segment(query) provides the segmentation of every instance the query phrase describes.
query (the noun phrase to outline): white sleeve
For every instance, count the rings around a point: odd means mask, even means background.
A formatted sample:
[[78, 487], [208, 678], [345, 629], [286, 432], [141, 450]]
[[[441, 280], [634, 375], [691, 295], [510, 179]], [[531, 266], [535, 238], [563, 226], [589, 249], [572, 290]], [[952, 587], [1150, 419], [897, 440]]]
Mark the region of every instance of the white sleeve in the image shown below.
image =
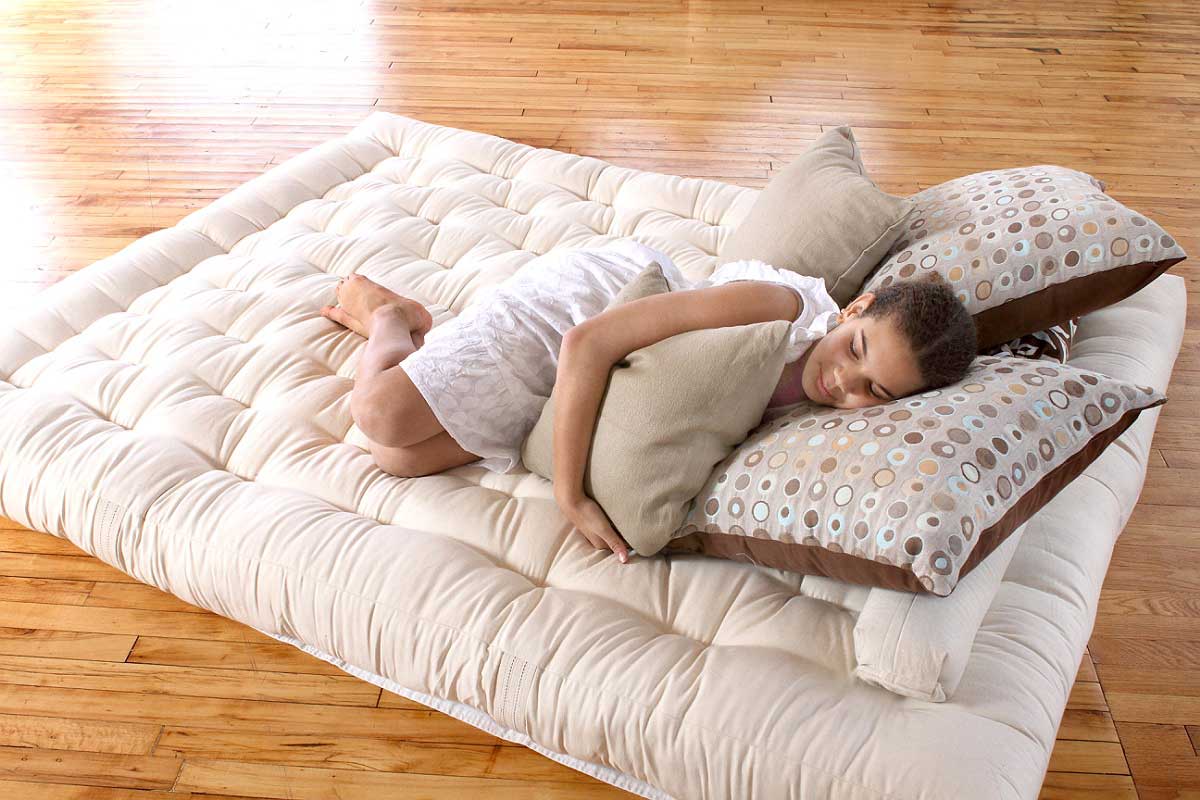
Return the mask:
[[825, 335], [836, 325], [836, 318], [840, 308], [829, 294], [822, 278], [802, 275], [792, 270], [778, 269], [759, 260], [752, 259], [726, 263], [714, 270], [707, 279], [696, 284], [696, 288], [715, 286], [742, 280], [756, 280], [781, 284], [793, 289], [800, 297], [802, 304], [798, 317], [793, 321], [789, 337], [789, 351], [786, 361], [790, 362], [798, 359], [813, 342]]
[[692, 288], [692, 285], [668, 254], [658, 249], [642, 243], [630, 237], [624, 237], [605, 243], [601, 249], [622, 256], [642, 270], [652, 262], [659, 263], [670, 291], [679, 291]]

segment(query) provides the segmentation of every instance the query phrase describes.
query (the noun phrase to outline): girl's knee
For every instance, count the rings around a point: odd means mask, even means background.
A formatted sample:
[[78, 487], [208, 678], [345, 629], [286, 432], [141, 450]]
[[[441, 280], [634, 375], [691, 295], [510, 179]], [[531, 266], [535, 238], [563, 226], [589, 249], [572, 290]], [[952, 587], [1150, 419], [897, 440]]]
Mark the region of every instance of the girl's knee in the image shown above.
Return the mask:
[[350, 410], [353, 421], [369, 440], [386, 447], [398, 447], [408, 443], [403, 440], [403, 410], [395, 408], [393, 404], [383, 404], [368, 391], [368, 387], [356, 384], [351, 395]]
[[367, 437], [389, 447], [401, 447], [421, 442], [441, 432], [443, 428], [424, 397], [403, 369], [397, 366], [367, 378], [356, 379], [352, 392], [350, 406], [352, 418]]

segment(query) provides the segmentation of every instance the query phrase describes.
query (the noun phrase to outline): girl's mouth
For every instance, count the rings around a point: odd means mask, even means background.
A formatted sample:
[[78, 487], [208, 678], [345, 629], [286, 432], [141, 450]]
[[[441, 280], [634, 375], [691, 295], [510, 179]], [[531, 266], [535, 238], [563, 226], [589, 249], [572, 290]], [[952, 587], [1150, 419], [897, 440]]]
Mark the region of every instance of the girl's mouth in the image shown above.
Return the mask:
[[825, 399], [832, 399], [831, 393], [829, 391], [823, 377], [823, 373], [818, 373], [818, 387]]

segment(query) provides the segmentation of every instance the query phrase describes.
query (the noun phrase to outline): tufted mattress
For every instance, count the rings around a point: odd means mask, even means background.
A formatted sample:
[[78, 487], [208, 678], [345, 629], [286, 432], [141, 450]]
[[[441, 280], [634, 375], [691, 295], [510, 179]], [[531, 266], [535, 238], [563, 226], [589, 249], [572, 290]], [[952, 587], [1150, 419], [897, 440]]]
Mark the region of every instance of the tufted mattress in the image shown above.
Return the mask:
[[[625, 566], [590, 546], [558, 512], [549, 482], [526, 471], [500, 475], [469, 464], [436, 476], [402, 480], [377, 469], [348, 410], [353, 374], [365, 341], [317, 314], [339, 277], [356, 270], [430, 306], [437, 324], [460, 312], [539, 254], [631, 236], [668, 253], [691, 279], [705, 278], [715, 267], [717, 246], [749, 210], [757, 190], [621, 167], [379, 111], [340, 138], [299, 155], [193, 214], [52, 286], [23, 315], [0, 323], [0, 513], [36, 530], [59, 535], [134, 577], [304, 650], [360, 677], [647, 798], [1035, 798], [1091, 626], [1112, 546], [1140, 493], [1158, 410], [1145, 413], [1097, 462], [1023, 527], [965, 644], [953, 693], [943, 703], [903, 696], [860, 679], [865, 635], [855, 625], [869, 602], [830, 602], [831, 586], [774, 570], [691, 555], [637, 559]], [[1071, 363], [1165, 389], [1183, 332], [1184, 281], [1166, 274], [1134, 297], [1082, 319]]]

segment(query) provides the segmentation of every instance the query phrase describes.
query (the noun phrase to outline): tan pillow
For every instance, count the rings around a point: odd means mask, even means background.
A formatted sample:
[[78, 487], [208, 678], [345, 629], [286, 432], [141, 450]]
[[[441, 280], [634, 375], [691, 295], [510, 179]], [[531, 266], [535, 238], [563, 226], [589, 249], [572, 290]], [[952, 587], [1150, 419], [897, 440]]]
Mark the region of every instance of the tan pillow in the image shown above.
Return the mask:
[[[646, 557], [657, 552], [680, 526], [691, 502], [716, 467], [760, 421], [784, 367], [790, 322], [777, 320], [756, 324], [689, 331], [632, 352], [613, 367], [598, 412], [584, 475], [583, 490], [602, 507], [619, 533], [637, 553]], [[554, 390], [522, 448], [525, 468], [552, 481]], [[669, 290], [660, 265], [654, 262], [623, 288], [608, 307]]]
[[948, 280], [975, 319], [981, 351], [1125, 299], [1187, 256], [1174, 238], [1153, 221], [1106, 195], [1104, 183], [1085, 173], [1056, 165], [1040, 165], [976, 173], [941, 183], [913, 195], [916, 206], [902, 237], [896, 240], [880, 266], [862, 288], [872, 292], [897, 282], [935, 270]]
[[681, 530], [663, 552], [696, 552], [879, 587], [948, 595], [959, 580], [1082, 471], [1145, 410], [1166, 401], [1160, 392], [1075, 367], [1012, 357], [978, 357], [963, 382], [869, 408], [845, 410], [808, 404], [763, 424], [717, 468], [697, 496]]
[[845, 306], [856, 296], [864, 280], [879, 264], [891, 246], [906, 231], [905, 221], [916, 205], [911, 199], [892, 196], [878, 189], [867, 175], [850, 126], [841, 126], [824, 132], [794, 161], [771, 178], [738, 228], [725, 241], [718, 253], [721, 263], [745, 259], [759, 259], [775, 267], [825, 279], [826, 288], [839, 306]]

